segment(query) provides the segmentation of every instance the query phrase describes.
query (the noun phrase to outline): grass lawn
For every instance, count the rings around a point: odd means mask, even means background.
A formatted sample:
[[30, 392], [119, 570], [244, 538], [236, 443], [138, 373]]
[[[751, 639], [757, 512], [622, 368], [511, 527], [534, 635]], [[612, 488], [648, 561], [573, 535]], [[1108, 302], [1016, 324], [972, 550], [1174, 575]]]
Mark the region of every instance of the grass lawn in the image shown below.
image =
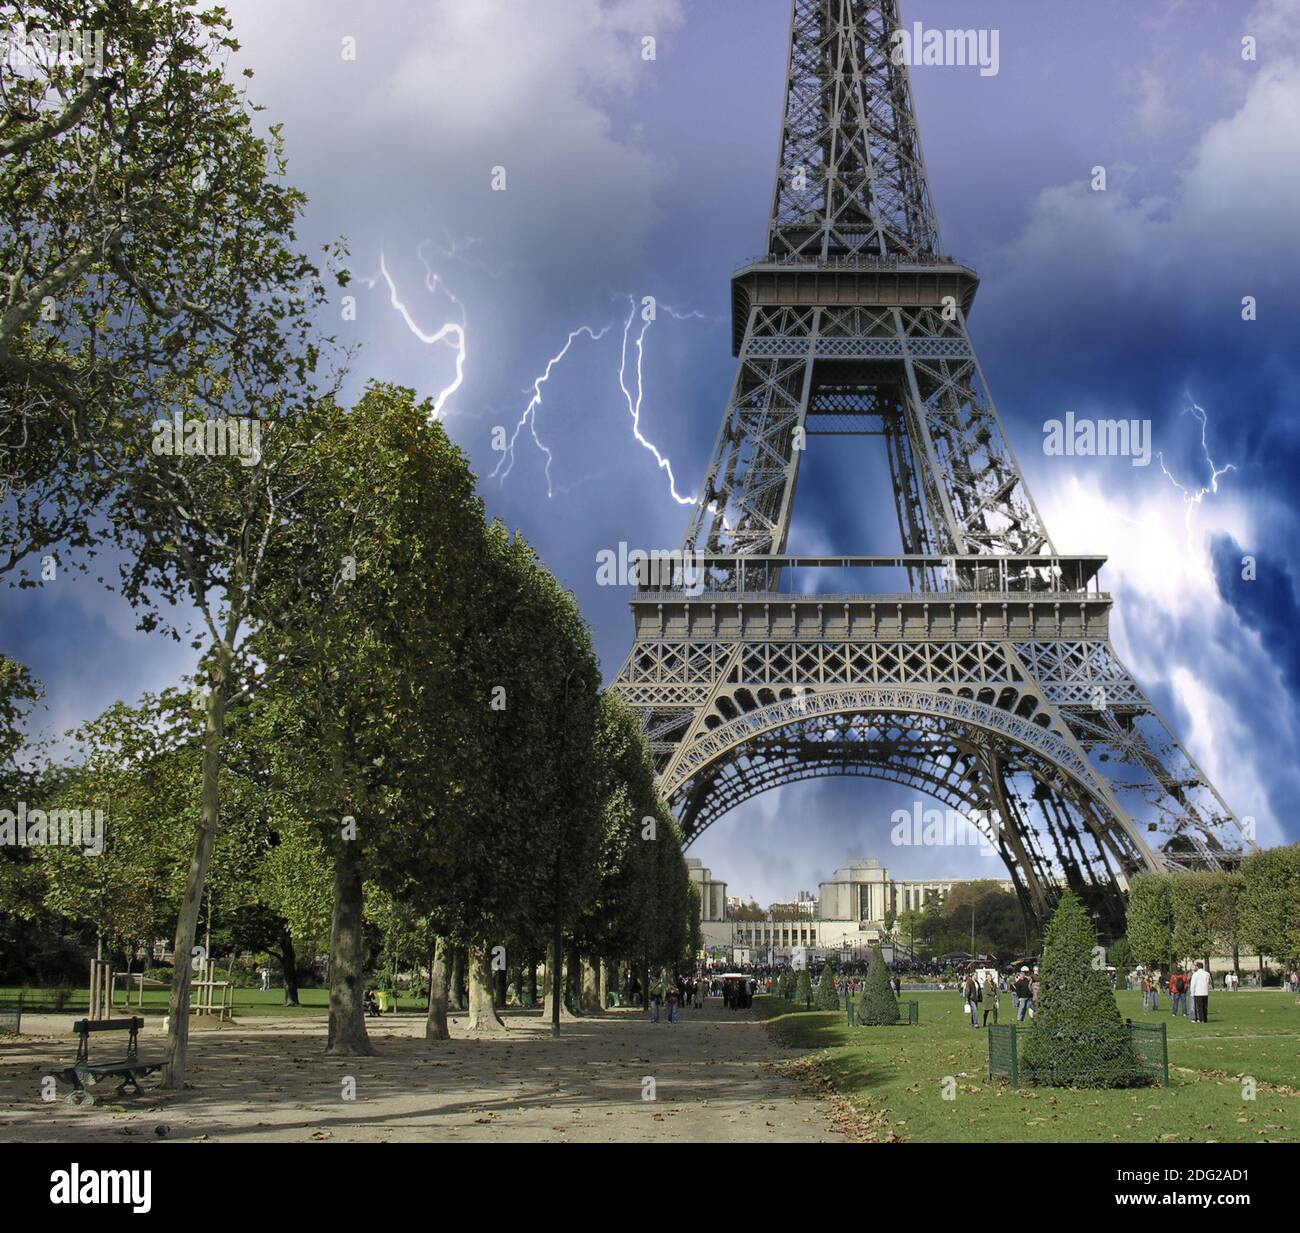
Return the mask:
[[[1020, 1087], [987, 1079], [987, 1034], [971, 1028], [956, 992], [906, 994], [920, 1003], [920, 1023], [915, 1027], [847, 1028], [844, 1013], [791, 1011], [791, 1003], [772, 997], [755, 997], [754, 1008], [784, 1044], [810, 1051], [807, 1061], [886, 1134], [909, 1140], [999, 1142], [1300, 1141], [1300, 1009], [1293, 995], [1271, 990], [1212, 994], [1206, 1026], [1170, 1018], [1167, 1010], [1143, 1014], [1139, 992], [1119, 991], [1120, 1013], [1139, 1022], [1162, 1021], [1168, 1025], [1170, 1086], [1097, 1091]], [[1243, 1099], [1242, 1075], [1258, 1081], [1254, 1100]], [[1000, 1004], [1004, 1023], [1013, 1020], [1005, 994]], [[945, 1087], [956, 1092], [954, 1099], [944, 1099]]]

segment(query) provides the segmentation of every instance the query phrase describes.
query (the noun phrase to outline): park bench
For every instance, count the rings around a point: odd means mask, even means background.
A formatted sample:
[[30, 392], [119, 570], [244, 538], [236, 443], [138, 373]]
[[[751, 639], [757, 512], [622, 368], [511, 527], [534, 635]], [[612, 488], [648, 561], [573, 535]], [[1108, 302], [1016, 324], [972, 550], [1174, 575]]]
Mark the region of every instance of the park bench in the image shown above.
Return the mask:
[[[119, 1076], [122, 1080], [116, 1089], [117, 1096], [142, 1094], [137, 1080], [161, 1068], [162, 1062], [142, 1061], [138, 1056], [137, 1042], [139, 1030], [145, 1025], [142, 1018], [98, 1020], [85, 1019], [74, 1022], [72, 1026], [79, 1039], [76, 1060], [72, 1066], [47, 1072], [48, 1077], [65, 1079], [74, 1089], [67, 1098], [68, 1104], [94, 1104], [94, 1095], [88, 1090], [105, 1077]], [[125, 1057], [112, 1061], [91, 1062], [89, 1055], [89, 1041], [92, 1033], [123, 1031], [129, 1032]]]

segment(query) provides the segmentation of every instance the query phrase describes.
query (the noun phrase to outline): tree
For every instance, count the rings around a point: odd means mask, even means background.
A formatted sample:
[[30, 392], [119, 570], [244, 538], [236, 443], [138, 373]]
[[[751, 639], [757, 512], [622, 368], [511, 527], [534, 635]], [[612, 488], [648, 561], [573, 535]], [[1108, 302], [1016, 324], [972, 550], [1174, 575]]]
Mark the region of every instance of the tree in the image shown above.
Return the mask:
[[[119, 550], [120, 587], [139, 615], [140, 628], [191, 641], [206, 688], [200, 799], [174, 941], [176, 955], [190, 954], [220, 820], [220, 782], [227, 710], [251, 667], [242, 657], [244, 633], [257, 616], [266, 550], [285, 514], [281, 475], [297, 441], [295, 425], [319, 395], [313, 380], [321, 351], [313, 321], [326, 296], [318, 271], [294, 247], [304, 197], [282, 182], [284, 159], [279, 131], [257, 137], [248, 101], [225, 79], [222, 62], [237, 46], [221, 9], [200, 13], [183, 0], [139, 6], [124, 0], [51, 0], [22, 6], [24, 19], [44, 29], [103, 30], [105, 74], [47, 53], [17, 73], [7, 61], [0, 73], [5, 109], [0, 137], [6, 172], [0, 180], [0, 264], [10, 284], [0, 325], [0, 399], [13, 411], [0, 424], [6, 502], [0, 504], [0, 573], [15, 569], [28, 555], [60, 544], [90, 553], [107, 537]], [[177, 962], [171, 991], [165, 1087], [183, 1086], [187, 1061], [190, 965]]]
[[807, 1006], [811, 1000], [812, 994], [811, 980], [808, 971], [805, 967], [800, 969], [794, 991], [794, 1000], [801, 1005]]
[[1300, 961], [1300, 844], [1287, 847], [1260, 850], [1247, 857], [1241, 865], [1242, 882], [1239, 906], [1243, 938], [1260, 955], [1261, 977], [1264, 956], [1269, 955], [1290, 967]]
[[[258, 414], [270, 387], [283, 382], [306, 389], [315, 359], [311, 317], [319, 300], [312, 267], [291, 247], [302, 196], [280, 181], [284, 161], [278, 128], [266, 141], [254, 135], [248, 98], [225, 78], [224, 63], [238, 45], [220, 8], [200, 12], [184, 0], [26, 0], [0, 15], [0, 38], [11, 51], [0, 65], [0, 276], [6, 284], [0, 329], [0, 493], [18, 498], [0, 509], [0, 575], [54, 544], [90, 550], [110, 528], [93, 516], [120, 486], [122, 467], [149, 458], [150, 422], [189, 401], [198, 415]], [[102, 57], [68, 57], [25, 36], [36, 31], [71, 31], [100, 38]]]
[[1127, 906], [1126, 937], [1136, 960], [1146, 966], [1164, 964], [1169, 961], [1173, 948], [1173, 917], [1171, 875], [1146, 873], [1136, 876], [1130, 886]]
[[[472, 790], [495, 770], [477, 738], [490, 695], [481, 671], [481, 645], [494, 631], [476, 599], [483, 556], [482, 512], [465, 459], [410, 390], [373, 384], [351, 411], [322, 401], [305, 424], [310, 435], [293, 456], [293, 515], [270, 545], [264, 621], [249, 643], [274, 678], [262, 687], [275, 781], [312, 829], [333, 870], [329, 1052], [350, 1055], [372, 1052], [364, 1021], [364, 886], [368, 879], [406, 904], [427, 912], [431, 899], [455, 886], [454, 857], [475, 814], [494, 803]], [[508, 856], [484, 846], [482, 877], [491, 877]]]
[[863, 1025], [874, 1026], [894, 1025], [899, 1021], [900, 1013], [897, 998], [879, 946], [872, 948], [871, 960], [858, 1007], [858, 1019]]
[[898, 916], [897, 929], [899, 937], [907, 939], [910, 954], [915, 958], [916, 940], [921, 933], [923, 921], [923, 916], [921, 912], [915, 909], [908, 909]]
[[840, 1005], [836, 985], [834, 967], [829, 958], [823, 969], [818, 985], [816, 997], [816, 1007], [821, 1010], [838, 1010]]
[[1215, 948], [1216, 934], [1213, 907], [1221, 875], [1213, 871], [1193, 871], [1173, 874], [1170, 883], [1170, 901], [1172, 913], [1172, 948], [1176, 956], [1205, 959], [1208, 969], [1208, 961]]
[[1069, 891], [1063, 894], [1045, 932], [1040, 972], [1041, 988], [1036, 1013], [1023, 1044], [1023, 1069], [1030, 1082], [1051, 1086], [1111, 1087], [1135, 1085], [1143, 1080], [1103, 965], [1096, 961], [1099, 953], [1094, 927], [1080, 901]]

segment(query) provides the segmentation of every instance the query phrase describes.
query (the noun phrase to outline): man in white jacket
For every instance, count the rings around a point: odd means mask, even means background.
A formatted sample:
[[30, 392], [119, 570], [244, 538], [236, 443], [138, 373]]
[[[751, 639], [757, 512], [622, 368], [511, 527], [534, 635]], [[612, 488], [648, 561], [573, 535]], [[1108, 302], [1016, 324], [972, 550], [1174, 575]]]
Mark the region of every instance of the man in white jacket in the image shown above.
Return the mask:
[[1189, 990], [1192, 1003], [1192, 1021], [1203, 1023], [1207, 1021], [1208, 999], [1211, 985], [1211, 977], [1201, 961], [1197, 961], [1191, 977]]

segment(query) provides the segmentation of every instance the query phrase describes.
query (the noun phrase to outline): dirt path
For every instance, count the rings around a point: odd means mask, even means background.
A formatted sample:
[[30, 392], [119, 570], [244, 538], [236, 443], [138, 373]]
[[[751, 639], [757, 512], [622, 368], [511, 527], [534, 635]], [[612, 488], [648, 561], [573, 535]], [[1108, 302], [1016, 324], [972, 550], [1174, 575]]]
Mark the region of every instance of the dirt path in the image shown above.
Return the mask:
[[[152, 1139], [162, 1123], [168, 1140], [283, 1141], [326, 1139], [337, 1141], [842, 1141], [845, 1135], [832, 1124], [832, 1107], [780, 1070], [788, 1056], [749, 1015], [727, 1013], [716, 1003], [702, 1011], [686, 1012], [676, 1025], [654, 1024], [628, 1010], [566, 1024], [558, 1042], [536, 1016], [511, 1015], [505, 1039], [466, 1039], [462, 1020], [452, 1020], [453, 1039], [428, 1048], [422, 1038], [424, 1020], [410, 1015], [369, 1023], [380, 1057], [338, 1060], [322, 1056], [324, 1027], [252, 1021], [233, 1027], [194, 1032], [190, 1049], [192, 1090], [175, 1095], [157, 1091], [156, 1076], [145, 1081], [146, 1096], [118, 1101], [108, 1086], [101, 1107], [81, 1108], [40, 1100], [40, 1076], [51, 1062], [67, 1065], [76, 1049], [72, 1035], [0, 1038], [0, 1141]], [[161, 1052], [161, 1021], [152, 1018], [141, 1040], [141, 1057]], [[32, 1019], [30, 1031], [66, 1031], [68, 1016]], [[646, 1080], [654, 1080], [654, 1100], [641, 1098]], [[355, 1099], [344, 1098], [349, 1079], [355, 1083]]]

